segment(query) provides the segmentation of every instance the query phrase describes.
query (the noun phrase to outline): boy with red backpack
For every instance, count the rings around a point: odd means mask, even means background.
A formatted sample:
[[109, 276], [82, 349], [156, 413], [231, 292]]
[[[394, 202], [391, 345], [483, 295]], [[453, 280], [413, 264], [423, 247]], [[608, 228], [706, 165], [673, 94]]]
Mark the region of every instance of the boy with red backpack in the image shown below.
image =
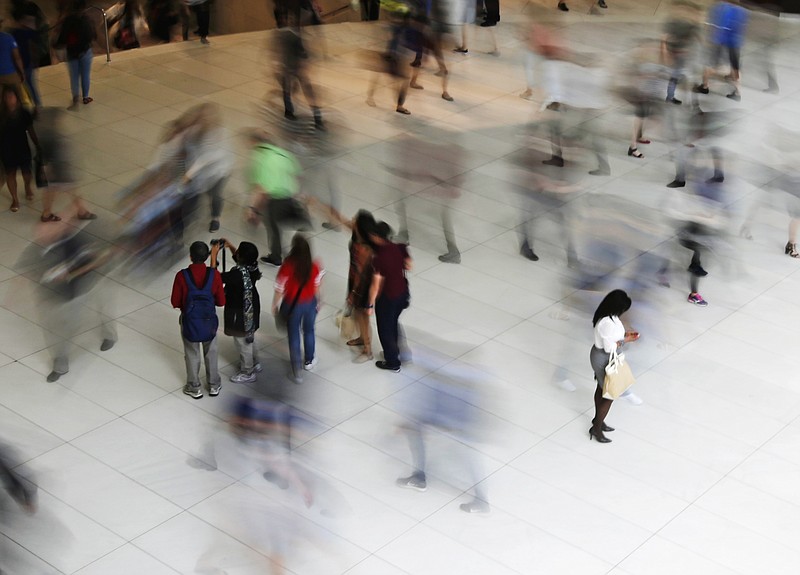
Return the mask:
[[220, 244], [212, 245], [210, 252], [207, 243], [196, 241], [190, 245], [191, 265], [177, 273], [173, 285], [171, 300], [172, 306], [181, 310], [180, 323], [185, 355], [187, 382], [183, 389], [184, 393], [195, 399], [201, 398], [203, 394], [199, 376], [201, 357], [204, 357], [209, 396], [219, 395], [221, 384], [217, 365], [218, 347], [216, 336], [218, 320], [215, 307], [225, 306], [225, 296], [221, 276], [214, 267], [209, 267], [204, 264], [210, 253], [213, 266], [220, 248]]

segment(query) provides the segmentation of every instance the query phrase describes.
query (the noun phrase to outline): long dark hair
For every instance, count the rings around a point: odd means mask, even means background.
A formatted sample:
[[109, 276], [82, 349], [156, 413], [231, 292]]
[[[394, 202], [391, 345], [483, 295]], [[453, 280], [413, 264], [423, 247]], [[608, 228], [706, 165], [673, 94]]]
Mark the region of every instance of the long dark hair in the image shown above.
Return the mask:
[[259, 255], [257, 247], [251, 242], [244, 241], [240, 243], [238, 248], [235, 253], [235, 260], [238, 265], [247, 268], [253, 282], [257, 281], [262, 277], [259, 269], [258, 268], [258, 255]]
[[312, 268], [312, 262], [310, 246], [303, 234], [298, 233], [293, 236], [290, 252], [287, 257], [287, 261], [291, 261], [294, 267], [294, 276], [297, 282], [301, 284], [307, 283], [310, 279]]
[[354, 220], [354, 235], [353, 240], [358, 239], [361, 243], [365, 243], [371, 246], [370, 235], [375, 232], [376, 222], [373, 215], [368, 211], [363, 209], [358, 211]]
[[620, 289], [616, 289], [608, 293], [599, 305], [594, 314], [592, 322], [593, 326], [597, 325], [598, 321], [605, 317], [621, 315], [630, 309], [632, 302], [626, 292]]

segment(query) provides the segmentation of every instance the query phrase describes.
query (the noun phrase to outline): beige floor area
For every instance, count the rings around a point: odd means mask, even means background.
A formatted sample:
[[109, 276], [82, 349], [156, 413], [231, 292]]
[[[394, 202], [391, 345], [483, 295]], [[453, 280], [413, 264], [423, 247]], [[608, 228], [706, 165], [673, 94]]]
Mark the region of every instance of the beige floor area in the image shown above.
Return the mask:
[[[599, 93], [583, 128], [603, 133], [612, 175], [586, 176], [593, 158], [572, 147], [565, 149], [568, 176], [580, 187], [579, 257], [591, 260], [605, 243], [618, 246], [618, 272], [610, 282], [636, 293], [630, 318], [643, 337], [627, 350], [642, 403], [618, 400], [610, 411], [611, 445], [588, 441], [593, 389], [588, 354], [592, 339], [591, 314], [601, 294], [579, 288], [567, 263], [557, 218], [545, 209], [535, 224], [537, 263], [519, 256], [520, 206], [532, 186], [525, 165], [549, 157], [549, 144], [529, 123], [544, 118], [542, 85], [525, 101], [524, 34], [529, 16], [553, 18], [574, 47], [617, 67], [639, 39], [658, 39], [667, 4], [653, 0], [608, 1], [610, 9], [593, 16], [588, 2], [570, 2], [571, 12], [557, 15], [554, 2], [504, 2], [496, 36], [500, 54], [492, 56], [490, 31], [472, 26], [468, 55], [446, 52], [453, 103], [442, 100], [433, 62], [422, 68], [421, 89], [410, 91], [407, 117], [394, 112], [394, 92], [384, 78], [373, 108], [364, 103], [371, 73], [357, 67], [363, 51], [385, 47], [385, 23], [345, 23], [315, 29], [312, 79], [321, 97], [330, 145], [325, 155], [308, 154], [302, 139], [291, 144], [304, 161], [303, 191], [327, 201], [334, 188], [343, 214], [367, 208], [396, 228], [405, 208], [415, 270], [410, 275], [412, 306], [401, 316], [413, 358], [398, 375], [355, 363], [332, 321], [346, 294], [348, 236], [315, 223], [311, 248], [327, 269], [316, 335], [318, 365], [299, 386], [285, 380], [287, 345], [266, 313], [256, 339], [265, 369], [253, 386], [227, 384], [239, 361], [231, 339], [219, 334], [223, 393], [196, 401], [180, 393], [185, 377], [177, 312], [168, 304], [174, 268], [125, 275], [114, 269], [98, 285], [113, 303], [104, 309], [87, 299], [72, 351], [70, 373], [47, 384], [53, 342], [36, 300], [36, 277], [18, 263], [19, 254], [32, 247], [41, 194], [17, 213], [0, 212], [0, 441], [17, 449], [19, 474], [39, 485], [37, 514], [26, 515], [0, 495], [0, 570], [7, 574], [152, 575], [183, 573], [246, 575], [274, 573], [282, 556], [287, 574], [366, 575], [794, 575], [800, 563], [800, 382], [797, 357], [799, 262], [783, 254], [788, 220], [783, 193], [770, 191], [785, 149], [770, 146], [775, 128], [800, 129], [800, 29], [793, 20], [782, 21], [774, 57], [782, 92], [768, 95], [761, 59], [768, 47], [754, 22], [744, 50], [742, 102], [731, 102], [717, 80], [700, 106], [732, 114], [724, 144], [731, 237], [705, 264], [710, 272], [700, 288], [709, 307], [690, 306], [683, 266], [672, 271], [670, 288], [634, 283], [639, 258], [673, 249], [675, 232], [663, 232], [662, 209], [675, 168], [661, 122], [648, 123], [644, 160], [625, 155], [632, 121], [629, 106]], [[266, 32], [212, 37], [210, 46], [189, 42], [94, 58], [90, 104], [63, 117], [84, 199], [99, 218], [86, 229], [101, 241], [113, 241], [120, 231], [118, 196], [151, 162], [164, 125], [200, 100], [219, 103], [238, 166], [226, 188], [221, 232], [211, 235], [201, 219], [186, 239], [250, 239], [266, 254], [266, 233], [242, 222], [248, 200], [246, 130], [283, 118]], [[265, 452], [232, 439], [225, 422], [233, 395], [279, 386], [306, 422], [297, 427], [292, 458], [314, 502], [264, 479]], [[402, 426], [428, 389], [451, 382], [468, 390], [470, 425], [427, 433], [428, 491], [401, 490], [394, 482], [412, 470]], [[71, 98], [64, 65], [41, 70], [39, 80], [46, 106], [66, 106]], [[446, 250], [440, 218], [450, 208], [462, 260], [457, 266], [436, 259]], [[491, 513], [469, 515], [459, 510], [478, 481], [486, 487]], [[115, 320], [120, 340], [112, 350], [100, 352], [101, 324]], [[656, 224], [632, 232], [615, 218], [631, 211]], [[764, 203], [750, 226], [752, 241], [738, 236], [742, 219], [756, 202]], [[594, 101], [591, 77], [575, 77], [576, 95]], [[258, 289], [269, 299], [276, 270], [267, 267]], [[301, 126], [311, 125], [302, 95], [296, 95]], [[688, 252], [677, 248], [680, 266], [688, 265]]]

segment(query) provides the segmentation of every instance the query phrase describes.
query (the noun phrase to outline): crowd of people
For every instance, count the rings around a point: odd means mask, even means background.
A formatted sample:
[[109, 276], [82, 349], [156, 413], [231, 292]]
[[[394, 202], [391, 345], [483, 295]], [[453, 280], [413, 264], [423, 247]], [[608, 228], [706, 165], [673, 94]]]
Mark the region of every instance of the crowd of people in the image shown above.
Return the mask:
[[[397, 374], [412, 360], [399, 318], [411, 303], [413, 260], [405, 194], [396, 197], [398, 230], [365, 208], [350, 216], [340, 213], [335, 189], [328, 197], [303, 192], [301, 177], [308, 164], [300, 149], [313, 156], [337, 133], [312, 82], [311, 49], [294, 6], [275, 6], [287, 27], [276, 33], [276, 73], [284, 110], [248, 132], [247, 206], [242, 210], [251, 237], [235, 244], [221, 236], [207, 243], [198, 239], [197, 220], [212, 234], [221, 233], [225, 186], [236, 169], [220, 107], [206, 101], [193, 106], [166, 125], [151, 165], [119, 195], [120, 220], [114, 242], [101, 242], [90, 233], [95, 217], [76, 190], [70, 157], [59, 122], [64, 112], [43, 106], [33, 71], [44, 56], [38, 42], [43, 19], [29, 0], [15, 2], [16, 34], [1, 39], [0, 154], [13, 213], [20, 210], [17, 176], [21, 175], [26, 201], [34, 201], [35, 187], [44, 192], [36, 245], [21, 258], [40, 272], [39, 282], [48, 288], [40, 303], [48, 333], [57, 337], [49, 383], [69, 374], [70, 339], [75, 334], [80, 306], [90, 297], [106, 306], [101, 279], [113, 265], [131, 280], [175, 271], [170, 302], [178, 311], [187, 374], [182, 393], [196, 400], [204, 397], [200, 366], [204, 366], [207, 395], [215, 397], [229, 384], [255, 387], [264, 368], [256, 335], [268, 313], [289, 342], [284, 381], [299, 385], [318, 365], [315, 328], [324, 293], [325, 265], [314, 254], [314, 221], [349, 234], [346, 300], [338, 303], [357, 328], [343, 344], [356, 351], [353, 362]], [[627, 323], [626, 314], [641, 299], [651, 299], [650, 287], [670, 285], [670, 269], [686, 267], [689, 304], [706, 307], [699, 283], [709, 274], [702, 259], [709, 255], [736, 264], [726, 247], [734, 236], [722, 142], [728, 136], [731, 113], [713, 97], [723, 83], [726, 100], [741, 102], [741, 50], [750, 13], [736, 2], [718, 1], [708, 14], [708, 45], [703, 47], [703, 10], [689, 0], [676, 0], [660, 38], [637, 43], [620, 69], [609, 71], [597, 56], [572, 48], [559, 27], [540, 20], [530, 25], [525, 58], [526, 99], [539, 99], [542, 108], [524, 129], [531, 142], [513, 154], [511, 176], [521, 191], [513, 225], [519, 236], [520, 265], [540, 261], [535, 242], [539, 225], [556, 224], [572, 291], [604, 295], [591, 320], [595, 340], [586, 367], [596, 383], [589, 439], [608, 444], [606, 416], [617, 396], [642, 401], [629, 391], [610, 398], [604, 389], [610, 364], [622, 346], [636, 342], [640, 335]], [[424, 5], [384, 3], [390, 13], [384, 50], [365, 51], [364, 64], [373, 74], [365, 100], [373, 108], [380, 75], [388, 73], [397, 92], [395, 112], [408, 116], [408, 90], [423, 89], [418, 75], [432, 56], [446, 106], [453, 101], [445, 55], [448, 4], [434, 1]], [[459, 200], [460, 174], [446, 173], [463, 152], [454, 135], [434, 126], [409, 126], [393, 144], [396, 155], [381, 167], [385, 176], [436, 194], [446, 248], [439, 261], [452, 266], [471, 256], [457, 246], [452, 213]], [[615, 206], [613, 198], [586, 198], [585, 158], [589, 157], [592, 178], [612, 176], [612, 155], [641, 160], [654, 122], [674, 150], [675, 174], [656, 210], [639, 205]], [[480, 402], [470, 375], [454, 373], [416, 399], [406, 427], [414, 470], [397, 485], [423, 491], [427, 486], [423, 428], [436, 427], [467, 432], [473, 415], [462, 407]], [[306, 480], [296, 472], [288, 456], [289, 408], [275, 397], [242, 397], [230, 419], [235, 437], [263, 440], [282, 451], [264, 474], [268, 480], [294, 486], [309, 506], [315, 500]], [[93, 29], [86, 20], [84, 0], [72, 0], [53, 45], [66, 51], [72, 98], [68, 112], [90, 103]], [[618, 152], [608, 152], [609, 138], [589, 126], [592, 115], [615, 99], [630, 108], [633, 118], [629, 141], [617, 141]], [[787, 196], [790, 225], [785, 254], [796, 259], [800, 212], [797, 205], [797, 168], [787, 161], [773, 187]], [[218, 308], [223, 308], [223, 334], [232, 338], [239, 358], [236, 371], [224, 385], [219, 371]], [[482, 11], [486, 29], [500, 22], [499, 2], [487, 2], [480, 8], [467, 3], [457, 18], [462, 27]], [[29, 511], [35, 508], [33, 492], [22, 488], [2, 456], [0, 469], [14, 498]], [[475, 481], [475, 499], [460, 506], [464, 512], [489, 512], [488, 493]], [[208, 42], [208, 2], [188, 0], [197, 17], [201, 41]], [[106, 351], [118, 344], [113, 322], [105, 322], [100, 349]], [[52, 212], [56, 193], [70, 194], [70, 208], [59, 214]], [[766, 92], [779, 90], [774, 66], [766, 64]], [[308, 118], [292, 98], [298, 84], [305, 95]], [[455, 43], [455, 54], [468, 53], [465, 31]], [[259, 250], [258, 225], [266, 229], [266, 249]], [[365, 18], [377, 17], [377, 7], [365, 2]], [[739, 231], [747, 238], [753, 209]], [[721, 73], [718, 63], [725, 54], [731, 65]], [[632, 261], [638, 266], [631, 274], [623, 267]], [[371, 335], [374, 315], [378, 342]]]

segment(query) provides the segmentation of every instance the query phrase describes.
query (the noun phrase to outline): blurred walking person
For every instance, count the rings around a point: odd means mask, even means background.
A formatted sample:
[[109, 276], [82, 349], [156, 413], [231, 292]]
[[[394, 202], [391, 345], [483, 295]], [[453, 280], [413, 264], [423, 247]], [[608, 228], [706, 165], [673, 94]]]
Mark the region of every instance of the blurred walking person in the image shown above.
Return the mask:
[[85, 105], [93, 101], [90, 95], [91, 68], [93, 59], [92, 44], [96, 39], [96, 32], [91, 20], [85, 15], [86, 5], [85, 0], [73, 0], [72, 6], [61, 24], [61, 30], [54, 46], [66, 49], [67, 65], [69, 73], [72, 98], [72, 104], [67, 108], [72, 111], [77, 110], [79, 103], [79, 90]]
[[300, 231], [311, 229], [310, 218], [305, 208], [295, 197], [299, 191], [299, 182], [300, 164], [292, 153], [270, 142], [265, 133], [258, 131], [251, 135], [254, 145], [251, 155], [250, 180], [252, 192], [250, 202], [246, 212], [246, 220], [252, 224], [262, 221], [267, 231], [269, 248], [268, 256], [261, 256], [260, 261], [276, 267], [282, 265], [282, 251], [281, 226], [292, 225]]

